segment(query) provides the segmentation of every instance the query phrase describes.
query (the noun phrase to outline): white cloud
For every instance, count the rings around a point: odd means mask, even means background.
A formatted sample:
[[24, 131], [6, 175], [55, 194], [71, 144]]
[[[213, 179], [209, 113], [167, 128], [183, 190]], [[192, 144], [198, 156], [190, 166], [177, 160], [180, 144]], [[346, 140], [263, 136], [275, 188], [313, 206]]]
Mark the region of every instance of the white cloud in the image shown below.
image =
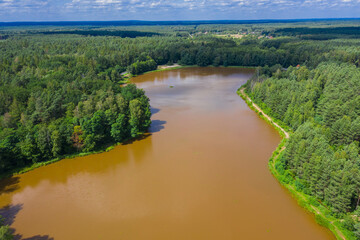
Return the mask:
[[[151, 20], [158, 19], [192, 19], [238, 19], [289, 18], [322, 17], [359, 17], [360, 0], [0, 0], [0, 20], [7, 20], [6, 16], [10, 16], [10, 12], [15, 19], [17, 13], [28, 12], [32, 12], [35, 16], [40, 10], [50, 18], [61, 13], [69, 18], [76, 18], [81, 17], [85, 20], [92, 19], [104, 20], [104, 17], [109, 20], [126, 19], [147, 19]], [[339, 10], [338, 12], [326, 12], [326, 10], [332, 11]], [[296, 11], [298, 15], [291, 14]]]

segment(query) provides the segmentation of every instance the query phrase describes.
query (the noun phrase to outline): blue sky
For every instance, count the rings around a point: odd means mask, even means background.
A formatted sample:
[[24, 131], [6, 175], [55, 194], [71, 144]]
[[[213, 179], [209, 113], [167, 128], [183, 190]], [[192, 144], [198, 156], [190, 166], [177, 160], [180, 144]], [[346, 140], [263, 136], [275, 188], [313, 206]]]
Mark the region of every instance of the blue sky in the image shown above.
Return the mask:
[[137, 0], [0, 0], [0, 21], [82, 21], [133, 20], [237, 20], [260, 19], [290, 19], [313, 18], [353, 18], [360, 17], [360, 0], [143, 0], [145, 1]]

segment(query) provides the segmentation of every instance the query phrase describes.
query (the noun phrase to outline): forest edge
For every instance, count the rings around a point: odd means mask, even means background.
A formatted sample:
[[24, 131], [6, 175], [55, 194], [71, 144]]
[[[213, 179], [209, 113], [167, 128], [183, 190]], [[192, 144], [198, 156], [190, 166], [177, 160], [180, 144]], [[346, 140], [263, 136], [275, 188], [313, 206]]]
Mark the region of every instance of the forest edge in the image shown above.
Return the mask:
[[269, 160], [268, 165], [271, 172], [281, 185], [286, 188], [297, 201], [298, 204], [309, 212], [314, 214], [316, 222], [320, 225], [327, 228], [335, 235], [336, 239], [341, 240], [346, 240], [348, 239], [343, 232], [341, 227], [340, 227], [335, 223], [343, 221], [340, 219], [331, 219], [327, 218], [321, 208], [327, 208], [317, 201], [318, 205], [319, 206], [315, 206], [312, 202], [314, 201], [310, 196], [296, 190], [296, 189], [293, 183], [286, 183], [281, 177], [282, 175], [277, 171], [276, 166], [277, 161], [283, 152], [286, 148], [285, 144], [289, 138], [291, 133], [290, 131], [285, 131], [289, 128], [286, 126], [280, 126], [280, 123], [277, 123], [275, 119], [268, 115], [256, 104], [253, 101], [245, 92], [245, 84], [239, 88], [237, 92], [240, 97], [246, 102], [250, 109], [254, 110], [259, 116], [271, 125], [278, 131], [282, 138], [282, 141], [281, 141]]

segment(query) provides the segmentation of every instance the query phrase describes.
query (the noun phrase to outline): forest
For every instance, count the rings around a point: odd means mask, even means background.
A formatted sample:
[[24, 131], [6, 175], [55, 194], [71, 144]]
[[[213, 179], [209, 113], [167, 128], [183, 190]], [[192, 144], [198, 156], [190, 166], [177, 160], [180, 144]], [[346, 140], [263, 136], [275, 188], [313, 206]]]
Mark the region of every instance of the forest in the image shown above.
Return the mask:
[[[1, 175], [15, 172], [30, 165], [74, 154], [92, 152], [117, 143], [121, 143], [146, 132], [151, 123], [150, 103], [144, 91], [131, 84], [123, 85], [125, 73], [135, 75], [154, 70], [160, 65], [177, 63], [183, 65], [212, 66], [240, 66], [257, 67], [256, 74], [247, 84], [247, 92], [256, 103], [294, 132], [289, 140], [285, 151], [276, 167], [287, 174], [289, 181], [296, 181], [298, 190], [312, 196], [329, 207], [333, 216], [344, 219], [344, 226], [355, 239], [360, 239], [360, 225], [355, 216], [360, 216], [360, 158], [359, 154], [360, 128], [360, 63], [359, 20], [334, 22], [318, 21], [314, 22], [244, 23], [222, 24], [218, 22], [210, 24], [184, 24], [144, 26], [112, 26], [82, 24], [74, 26], [64, 25], [37, 26], [27, 25], [0, 27], [0, 171]], [[230, 34], [241, 34], [241, 38], [235, 38]]]
[[67, 31], [63, 31], [59, 30], [61, 31], [53, 31], [35, 32], [35, 33], [47, 35], [60, 34], [71, 34], [89, 36], [115, 36], [124, 38], [129, 37], [127, 38], [145, 37], [149, 37], [161, 34], [153, 32], [133, 31], [123, 31], [95, 30], [79, 30]]
[[360, 238], [360, 224], [351, 216], [360, 216], [360, 157], [359, 153], [360, 129], [360, 69], [352, 64], [336, 62], [325, 62], [312, 69], [305, 67], [290, 67], [285, 71], [267, 68], [259, 70], [259, 76], [252, 78], [247, 85], [247, 91], [256, 102], [271, 115], [294, 132], [287, 144], [286, 149], [275, 167], [281, 172], [287, 171], [286, 181], [296, 181], [297, 190], [315, 197], [318, 201], [327, 205], [335, 217], [345, 217], [346, 223], [345, 228], [356, 233], [356, 237]]
[[[144, 91], [131, 84], [120, 86], [121, 74], [127, 68], [117, 65], [110, 65], [109, 59], [105, 57], [84, 56], [74, 56], [77, 54], [59, 54], [49, 45], [51, 53], [46, 55], [46, 48], [38, 48], [34, 42], [30, 43], [25, 39], [19, 40], [18, 45], [5, 41], [0, 43], [9, 45], [1, 47], [2, 55], [1, 63], [0, 108], [1, 116], [0, 169], [1, 173], [11, 172], [22, 167], [79, 152], [90, 152], [115, 142], [122, 142], [145, 132], [150, 124], [150, 109], [149, 100], [145, 95]], [[52, 45], [57, 49], [66, 46], [60, 43]], [[23, 51], [23, 44], [28, 44], [28, 51]]]

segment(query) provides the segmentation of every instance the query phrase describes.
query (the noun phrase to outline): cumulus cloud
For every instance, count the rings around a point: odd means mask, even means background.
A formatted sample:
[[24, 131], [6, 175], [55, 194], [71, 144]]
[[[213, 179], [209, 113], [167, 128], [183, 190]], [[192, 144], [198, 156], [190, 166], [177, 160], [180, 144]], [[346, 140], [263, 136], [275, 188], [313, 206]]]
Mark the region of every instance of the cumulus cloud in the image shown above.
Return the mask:
[[215, 9], [226, 8], [224, 10], [236, 8], [241, 9], [241, 7], [264, 8], [273, 8], [286, 6], [290, 8], [292, 7], [296, 8], [308, 5], [321, 7], [326, 6], [330, 8], [335, 5], [338, 6], [352, 6], [359, 5], [360, 0], [149, 0], [145, 1], [135, 0], [84, 0], [86, 1], [78, 0], [73, 0], [67, 4], [67, 7], [75, 7], [97, 8], [100, 6], [115, 7], [142, 8], [152, 8], [156, 7], [164, 9], [167, 8], [172, 8], [173, 10], [182, 9], [188, 9], [192, 10], [199, 9]]
[[24, 8], [28, 9], [39, 8], [46, 6], [49, 2], [50, 1], [44, 0], [0, 0], [0, 9], [4, 11], [5, 10], [15, 10], [20, 11], [24, 9]]
[[[355, 9], [360, 9], [360, 0], [0, 0], [0, 21], [5, 21], [14, 18], [18, 13], [19, 20], [27, 20], [31, 21], [31, 13], [33, 13], [33, 19], [39, 11], [43, 13], [45, 20], [57, 19], [72, 20], [112, 20], [131, 19], [154, 20], [207, 19], [253, 19], [276, 18], [343, 17], [357, 17], [358, 13]], [[20, 13], [28, 12], [30, 16], [24, 16], [28, 19], [21, 19]]]
[[[261, 6], [266, 5], [266, 6], [270, 5], [276, 7], [276, 5], [286, 5], [288, 6], [301, 4], [304, 1], [288, 0], [273, 0], [275, 1], [267, 0], [149, 0], [145, 1], [135, 0], [73, 0], [67, 4], [66, 2], [66, 7], [71, 8], [98, 8], [99, 6], [116, 7], [139, 8], [152, 8], [156, 7], [164, 9], [168, 8], [172, 8], [173, 10], [184, 9], [209, 9], [224, 8], [245, 7], [243, 6], [252, 7]], [[338, 0], [341, 2], [347, 2], [353, 0]], [[310, 0], [305, 0], [305, 2], [308, 1], [310, 2]]]

